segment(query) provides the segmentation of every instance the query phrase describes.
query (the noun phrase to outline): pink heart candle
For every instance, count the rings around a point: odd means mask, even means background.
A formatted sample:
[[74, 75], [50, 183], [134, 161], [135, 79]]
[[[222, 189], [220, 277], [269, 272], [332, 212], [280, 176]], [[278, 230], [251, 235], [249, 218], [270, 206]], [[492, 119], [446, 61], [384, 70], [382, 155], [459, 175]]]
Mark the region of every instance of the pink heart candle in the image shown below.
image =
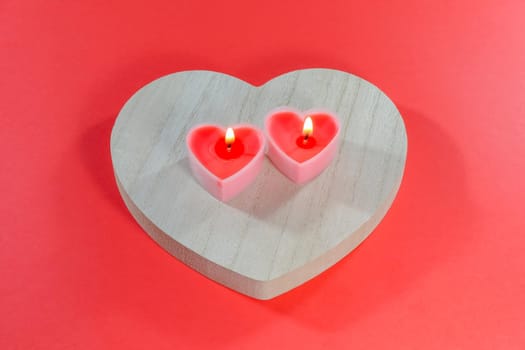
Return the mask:
[[340, 130], [338, 118], [332, 113], [325, 111], [313, 110], [302, 113], [293, 109], [284, 107], [270, 112], [265, 121], [265, 129], [269, 145], [267, 155], [278, 169], [296, 183], [305, 183], [318, 175], [326, 168], [336, 155], [338, 147], [338, 138]]
[[193, 174], [200, 184], [212, 195], [222, 201], [227, 201], [237, 195], [255, 179], [261, 168], [264, 157], [265, 139], [261, 131], [249, 125], [239, 125], [225, 130], [219, 126], [211, 125], [202, 125], [194, 128], [188, 133], [186, 142], [189, 153], [190, 166]]

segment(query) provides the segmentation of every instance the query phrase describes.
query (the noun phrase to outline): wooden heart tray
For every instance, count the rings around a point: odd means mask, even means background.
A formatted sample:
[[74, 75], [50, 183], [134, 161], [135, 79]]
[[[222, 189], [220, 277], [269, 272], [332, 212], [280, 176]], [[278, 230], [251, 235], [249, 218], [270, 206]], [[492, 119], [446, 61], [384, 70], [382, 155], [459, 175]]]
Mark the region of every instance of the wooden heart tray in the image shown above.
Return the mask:
[[[306, 69], [283, 74], [258, 88], [228, 75], [207, 71], [189, 71], [172, 74], [153, 81], [134, 94], [121, 110], [113, 128], [111, 138], [111, 154], [118, 187], [129, 210], [146, 232], [167, 251], [200, 273], [232, 289], [258, 299], [269, 299], [296, 287], [324, 271], [349, 253], [368, 236], [388, 211], [399, 188], [404, 170], [407, 148], [406, 130], [402, 118], [392, 101], [375, 86], [360, 78], [344, 72], [326, 69]], [[205, 123], [228, 125], [250, 123], [262, 129], [267, 112], [281, 106], [288, 106], [300, 110], [322, 108], [334, 111], [341, 120], [341, 136], [339, 152], [332, 163], [319, 177], [304, 185], [297, 185], [284, 176], [266, 159], [261, 172], [253, 184], [227, 204], [217, 200], [204, 190], [191, 175], [185, 144], [186, 133], [195, 125]]]

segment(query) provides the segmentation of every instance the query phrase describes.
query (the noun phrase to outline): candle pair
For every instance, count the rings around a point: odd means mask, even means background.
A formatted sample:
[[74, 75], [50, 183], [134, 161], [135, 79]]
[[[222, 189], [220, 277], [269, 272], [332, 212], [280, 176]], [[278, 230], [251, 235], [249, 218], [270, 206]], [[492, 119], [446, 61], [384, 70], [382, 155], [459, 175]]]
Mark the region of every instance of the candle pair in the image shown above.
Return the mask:
[[222, 201], [227, 201], [238, 194], [254, 181], [261, 169], [267, 144], [267, 156], [280, 171], [296, 183], [305, 183], [320, 174], [328, 165], [335, 156], [338, 146], [339, 124], [337, 117], [333, 113], [317, 110], [313, 110], [302, 113], [290, 108], [280, 108], [269, 113], [265, 120], [265, 135], [256, 127], [249, 125], [239, 125], [224, 129], [214, 125], [200, 125], [189, 131], [187, 138], [187, 144], [192, 172], [201, 185], [211, 194]]

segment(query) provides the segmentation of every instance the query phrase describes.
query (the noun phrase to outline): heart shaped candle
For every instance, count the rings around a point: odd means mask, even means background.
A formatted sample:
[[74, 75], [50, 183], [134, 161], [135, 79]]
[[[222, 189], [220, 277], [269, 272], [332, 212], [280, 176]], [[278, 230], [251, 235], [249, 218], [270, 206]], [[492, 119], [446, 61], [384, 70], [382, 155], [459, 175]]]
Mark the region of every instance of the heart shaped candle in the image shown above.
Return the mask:
[[320, 174], [329, 164], [337, 153], [338, 146], [339, 126], [338, 118], [332, 113], [324, 111], [308, 111], [304, 113], [285, 107], [273, 111], [266, 117], [265, 126], [266, 132], [269, 142], [268, 156], [279, 170], [296, 183], [305, 183]]
[[241, 125], [230, 128], [226, 131], [218, 126], [210, 125], [202, 125], [194, 128], [187, 134], [187, 147], [189, 152], [190, 166], [195, 177], [204, 188], [211, 194], [222, 201], [226, 201], [234, 197], [249, 185], [255, 179], [261, 168], [264, 155], [264, 137], [261, 131], [248, 125]]

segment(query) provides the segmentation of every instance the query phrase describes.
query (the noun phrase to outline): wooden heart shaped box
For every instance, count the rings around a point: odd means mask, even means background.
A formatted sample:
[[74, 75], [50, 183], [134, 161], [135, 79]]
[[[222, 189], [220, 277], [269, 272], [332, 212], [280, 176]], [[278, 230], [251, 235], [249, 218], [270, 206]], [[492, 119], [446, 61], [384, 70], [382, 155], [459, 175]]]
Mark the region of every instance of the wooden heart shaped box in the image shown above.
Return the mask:
[[[307, 281], [333, 265], [360, 244], [382, 219], [391, 205], [399, 188], [404, 170], [407, 148], [406, 130], [398, 110], [388, 97], [373, 85], [358, 77], [344, 72], [326, 69], [305, 69], [280, 75], [258, 88], [228, 75], [207, 71], [189, 71], [172, 74], [153, 81], [134, 94], [119, 113], [111, 134], [111, 154], [118, 187], [129, 210], [146, 232], [167, 251], [200, 273], [232, 289], [258, 299], [270, 299]], [[265, 114], [279, 106], [288, 106], [300, 110], [321, 108], [335, 112], [341, 120], [341, 135], [339, 151], [331, 165], [319, 176], [307, 184], [297, 185], [284, 176], [266, 159], [261, 172], [253, 184], [228, 203], [220, 202], [205, 191], [190, 174], [185, 142], [186, 133], [195, 125], [205, 123], [228, 125], [251, 123], [263, 129]]]

